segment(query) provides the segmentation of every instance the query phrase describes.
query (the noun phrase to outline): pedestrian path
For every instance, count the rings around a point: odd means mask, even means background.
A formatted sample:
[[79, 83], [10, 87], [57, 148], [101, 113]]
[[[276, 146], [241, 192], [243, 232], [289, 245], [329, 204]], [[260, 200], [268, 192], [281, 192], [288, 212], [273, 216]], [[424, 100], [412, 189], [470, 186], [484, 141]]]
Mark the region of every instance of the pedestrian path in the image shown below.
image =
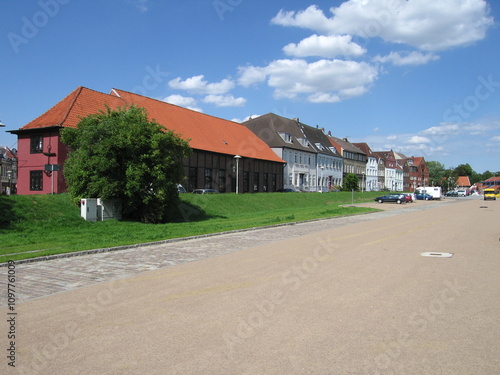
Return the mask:
[[[29, 263], [16, 264], [16, 299], [18, 303], [102, 282], [125, 278], [139, 273], [168, 267], [230, 253], [256, 246], [326, 230], [337, 227], [423, 209], [430, 208], [440, 203], [400, 207], [388, 206], [389, 210], [375, 213], [320, 220], [268, 228], [264, 228], [165, 243], [134, 247], [130, 249]], [[7, 267], [0, 267], [0, 290], [7, 291]], [[7, 293], [3, 291], [0, 296], [0, 306], [7, 306]]]

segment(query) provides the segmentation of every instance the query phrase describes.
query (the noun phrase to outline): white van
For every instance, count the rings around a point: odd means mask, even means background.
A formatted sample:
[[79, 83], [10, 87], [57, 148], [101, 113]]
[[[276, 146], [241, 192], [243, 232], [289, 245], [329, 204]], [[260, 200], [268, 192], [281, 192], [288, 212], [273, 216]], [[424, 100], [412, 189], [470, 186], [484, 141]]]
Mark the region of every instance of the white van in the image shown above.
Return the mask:
[[442, 191], [441, 187], [435, 187], [423, 186], [425, 187], [420, 187], [416, 189], [416, 194], [421, 194], [425, 193], [431, 195], [433, 200], [437, 199], [441, 199], [442, 197]]

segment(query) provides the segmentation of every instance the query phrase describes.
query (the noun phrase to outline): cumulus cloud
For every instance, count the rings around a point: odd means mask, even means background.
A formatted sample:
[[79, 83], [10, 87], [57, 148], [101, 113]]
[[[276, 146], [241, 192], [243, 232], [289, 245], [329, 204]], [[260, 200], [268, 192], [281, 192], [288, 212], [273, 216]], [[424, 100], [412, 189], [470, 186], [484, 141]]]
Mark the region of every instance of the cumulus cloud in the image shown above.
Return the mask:
[[301, 57], [315, 56], [327, 58], [331, 58], [339, 56], [347, 56], [358, 57], [366, 53], [366, 50], [357, 44], [352, 42], [352, 36], [348, 35], [331, 35], [333, 36], [318, 35], [314, 34], [297, 44], [291, 43], [284, 47], [283, 50], [288, 56]]
[[219, 82], [214, 83], [210, 83], [205, 79], [204, 75], [199, 75], [188, 78], [184, 81], [179, 77], [178, 77], [168, 82], [170, 88], [174, 89], [183, 90], [193, 93], [197, 94], [210, 95], [217, 95], [224, 94], [231, 90], [236, 85], [233, 81], [228, 79], [224, 79]]
[[383, 63], [390, 63], [397, 66], [412, 65], [421, 65], [426, 64], [431, 61], [438, 60], [440, 57], [432, 53], [423, 53], [415, 51], [409, 53], [403, 54], [396, 52], [392, 52], [388, 55], [384, 56], [376, 56], [372, 61]]
[[300, 95], [305, 95], [307, 100], [311, 102], [333, 102], [364, 94], [378, 77], [378, 68], [365, 62], [346, 61], [340, 60], [321, 60], [310, 63], [301, 59], [284, 59], [271, 62], [268, 66], [260, 67], [250, 66], [238, 68], [240, 76], [238, 83], [246, 87], [264, 81], [274, 89], [275, 98], [296, 98]]
[[193, 110], [199, 112], [203, 112], [202, 109], [197, 106], [197, 100], [191, 97], [187, 97], [180, 95], [171, 95], [161, 100], [171, 104], [172, 104]]
[[242, 97], [236, 98], [232, 95], [207, 95], [203, 100], [203, 102], [207, 103], [212, 104], [218, 107], [240, 107], [245, 105], [247, 101], [243, 98]]
[[495, 136], [489, 139], [491, 140], [489, 141], [500, 142], [500, 136]]
[[315, 4], [302, 11], [287, 11], [282, 10], [271, 20], [275, 25], [300, 27], [327, 35], [354, 35], [361, 38], [370, 38], [379, 37], [388, 42], [409, 45], [424, 51], [438, 51], [456, 47], [465, 46], [484, 39], [488, 29], [494, 25], [493, 17], [489, 16], [489, 5], [484, 0], [442, 0], [438, 1], [432, 0], [409, 1], [405, 0], [351, 0], [343, 2], [339, 7], [330, 8], [331, 15], [327, 16]]

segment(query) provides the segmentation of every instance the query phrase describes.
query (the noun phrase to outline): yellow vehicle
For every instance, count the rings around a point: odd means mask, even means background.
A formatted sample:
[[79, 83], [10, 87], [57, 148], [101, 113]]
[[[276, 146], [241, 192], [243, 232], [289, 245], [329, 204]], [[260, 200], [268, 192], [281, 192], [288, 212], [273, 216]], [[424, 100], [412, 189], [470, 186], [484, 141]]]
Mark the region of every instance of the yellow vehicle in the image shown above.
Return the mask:
[[491, 200], [496, 200], [496, 194], [495, 189], [491, 188], [485, 188], [483, 192], [484, 196], [484, 200], [493, 199]]

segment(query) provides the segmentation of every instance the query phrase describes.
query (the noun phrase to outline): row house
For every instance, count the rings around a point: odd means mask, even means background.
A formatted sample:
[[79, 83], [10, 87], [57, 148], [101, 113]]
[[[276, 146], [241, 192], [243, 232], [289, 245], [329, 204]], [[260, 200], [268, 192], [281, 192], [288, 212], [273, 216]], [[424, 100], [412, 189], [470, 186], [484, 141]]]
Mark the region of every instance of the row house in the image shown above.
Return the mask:
[[17, 178], [17, 149], [11, 149], [8, 147], [0, 146], [0, 193], [4, 195], [16, 194]]
[[286, 164], [283, 169], [283, 185], [285, 189], [316, 192], [328, 191], [334, 186], [342, 184], [343, 159], [332, 146], [322, 130], [303, 124], [297, 118], [289, 119], [272, 113], [251, 119], [243, 123], [250, 130], [267, 144]]
[[364, 182], [366, 174], [366, 170], [367, 156], [365, 152], [360, 149], [350, 142], [345, 138], [341, 139], [333, 136], [329, 132], [328, 137], [331, 143], [335, 148], [339, 154], [343, 157], [344, 161], [344, 166], [343, 173], [344, 179], [347, 174], [351, 173], [356, 175], [361, 185], [364, 185]]
[[393, 191], [403, 191], [404, 182], [403, 179], [403, 166], [399, 164], [395, 154], [392, 150], [390, 151], [382, 151], [374, 152], [381, 161], [379, 168], [381, 167], [384, 168], [384, 188]]
[[[353, 143], [354, 145], [365, 153], [367, 157], [365, 176], [362, 180], [361, 185], [362, 190], [369, 191], [377, 191], [381, 190], [379, 183], [379, 160], [376, 155], [371, 149], [367, 143]], [[385, 176], [385, 170], [382, 171], [383, 175], [381, 176]]]
[[404, 166], [405, 174], [404, 187], [405, 191], [415, 191], [418, 187], [423, 186], [429, 186], [430, 179], [429, 176], [429, 171], [423, 157], [410, 157], [404, 157]]
[[10, 132], [18, 136], [18, 194], [35, 194], [60, 193], [66, 191], [67, 187], [63, 173], [64, 165], [69, 149], [60, 140], [60, 130], [66, 127], [76, 127], [81, 118], [102, 111], [106, 111], [106, 107], [116, 109], [135, 105], [146, 109], [150, 120], [154, 120], [161, 125], [188, 141], [193, 151], [191, 156], [183, 161], [186, 180], [178, 182], [185, 184], [189, 191], [199, 188], [213, 188], [223, 192], [236, 192], [236, 181], [238, 181], [238, 192], [273, 192], [283, 187], [283, 169], [284, 161], [273, 152], [266, 144], [243, 125], [180, 107], [158, 100], [114, 88], [109, 94], [99, 92], [83, 87], [79, 87], [46, 112], [19, 129]]

